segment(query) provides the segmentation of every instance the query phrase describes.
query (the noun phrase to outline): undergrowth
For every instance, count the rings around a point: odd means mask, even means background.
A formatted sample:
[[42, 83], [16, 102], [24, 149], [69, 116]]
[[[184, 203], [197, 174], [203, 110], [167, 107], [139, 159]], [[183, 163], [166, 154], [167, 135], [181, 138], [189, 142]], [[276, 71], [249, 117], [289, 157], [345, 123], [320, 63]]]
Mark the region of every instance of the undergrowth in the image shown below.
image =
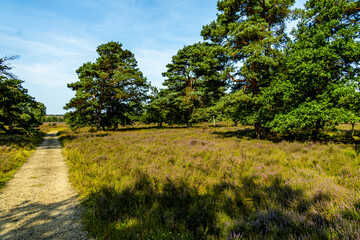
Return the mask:
[[35, 132], [31, 135], [25, 134], [14, 134], [10, 135], [0, 134], [0, 189], [4, 187], [6, 182], [12, 178], [16, 171], [27, 159], [30, 155], [33, 150], [42, 142], [44, 134], [41, 132]]
[[328, 143], [273, 141], [252, 139], [248, 129], [241, 135], [241, 129], [227, 127], [217, 128], [200, 128], [188, 129], [133, 129], [114, 132], [101, 132], [95, 133], [83, 132], [73, 133], [65, 131], [61, 136], [70, 168], [70, 179], [82, 197], [82, 202], [85, 207], [84, 220], [86, 228], [92, 236], [101, 239], [360, 239], [360, 185], [359, 174], [360, 158], [353, 143]]

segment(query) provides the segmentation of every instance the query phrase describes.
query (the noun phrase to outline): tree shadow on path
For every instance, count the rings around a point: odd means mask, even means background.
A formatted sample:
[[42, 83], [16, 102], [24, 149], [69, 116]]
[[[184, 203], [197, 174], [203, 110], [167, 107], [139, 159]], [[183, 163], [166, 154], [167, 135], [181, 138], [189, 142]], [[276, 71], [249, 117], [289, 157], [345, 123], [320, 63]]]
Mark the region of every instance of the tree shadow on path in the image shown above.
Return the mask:
[[5, 213], [4, 211], [0, 211], [0, 239], [4, 240], [7, 239], [11, 240], [50, 239], [86, 239], [86, 235], [82, 230], [79, 220], [79, 214], [75, 213], [80, 210], [73, 203], [77, 200], [73, 197], [66, 200], [48, 204], [41, 204], [27, 200], [9, 210]]

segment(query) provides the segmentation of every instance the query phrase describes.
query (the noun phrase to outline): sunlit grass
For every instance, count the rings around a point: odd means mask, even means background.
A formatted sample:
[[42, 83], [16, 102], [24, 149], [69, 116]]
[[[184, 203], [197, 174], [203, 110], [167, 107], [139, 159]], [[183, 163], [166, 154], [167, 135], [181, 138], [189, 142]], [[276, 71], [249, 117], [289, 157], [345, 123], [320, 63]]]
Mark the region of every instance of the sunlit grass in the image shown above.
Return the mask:
[[57, 132], [69, 129], [69, 127], [66, 123], [62, 122], [45, 122], [40, 126], [40, 130], [43, 132], [47, 133], [52, 132]]
[[31, 153], [42, 141], [43, 133], [35, 133], [31, 135], [19, 134], [10, 135], [0, 134], [0, 189], [4, 187], [6, 182], [12, 178], [18, 168], [27, 160]]
[[158, 129], [154, 128], [132, 129], [123, 129], [119, 132], [77, 133], [64, 132], [61, 136], [70, 168], [71, 181], [81, 195], [85, 206], [84, 220], [90, 233], [98, 238], [117, 239], [256, 239], [273, 238], [277, 239], [306, 238], [316, 239], [343, 238], [360, 239], [360, 185], [359, 174], [360, 158], [353, 143], [326, 143], [255, 140], [251, 129], [228, 127], [215, 128], [207, 127], [199, 127], [190, 129], [178, 128]]

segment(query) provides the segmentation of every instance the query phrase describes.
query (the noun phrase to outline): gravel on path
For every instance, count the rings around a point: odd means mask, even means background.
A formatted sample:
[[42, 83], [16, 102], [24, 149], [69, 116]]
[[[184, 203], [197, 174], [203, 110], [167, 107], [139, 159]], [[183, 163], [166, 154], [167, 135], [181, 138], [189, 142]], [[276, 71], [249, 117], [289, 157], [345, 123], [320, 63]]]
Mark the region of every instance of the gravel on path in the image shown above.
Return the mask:
[[27, 240], [36, 239], [87, 239], [87, 234], [83, 231], [80, 221], [81, 208], [77, 200], [77, 196], [73, 190], [68, 180], [68, 170], [62, 154], [61, 146], [55, 133], [50, 133], [45, 136], [44, 141], [36, 150], [28, 160], [18, 171], [0, 192], [0, 239], [4, 240], [11, 239]]

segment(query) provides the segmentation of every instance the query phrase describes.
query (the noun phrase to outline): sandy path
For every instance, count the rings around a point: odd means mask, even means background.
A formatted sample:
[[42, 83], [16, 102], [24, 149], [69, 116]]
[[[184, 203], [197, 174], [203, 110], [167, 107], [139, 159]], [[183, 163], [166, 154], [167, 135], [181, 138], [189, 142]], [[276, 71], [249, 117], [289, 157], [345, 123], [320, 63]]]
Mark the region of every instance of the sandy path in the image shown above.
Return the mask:
[[24, 165], [18, 170], [13, 179], [8, 182], [6, 186], [0, 193], [0, 239], [86, 239], [86, 235], [82, 230], [80, 222], [80, 207], [77, 201], [76, 195], [72, 189], [68, 181], [68, 170], [61, 152], [61, 147], [59, 142], [55, 133], [51, 133], [46, 136], [44, 141]]

